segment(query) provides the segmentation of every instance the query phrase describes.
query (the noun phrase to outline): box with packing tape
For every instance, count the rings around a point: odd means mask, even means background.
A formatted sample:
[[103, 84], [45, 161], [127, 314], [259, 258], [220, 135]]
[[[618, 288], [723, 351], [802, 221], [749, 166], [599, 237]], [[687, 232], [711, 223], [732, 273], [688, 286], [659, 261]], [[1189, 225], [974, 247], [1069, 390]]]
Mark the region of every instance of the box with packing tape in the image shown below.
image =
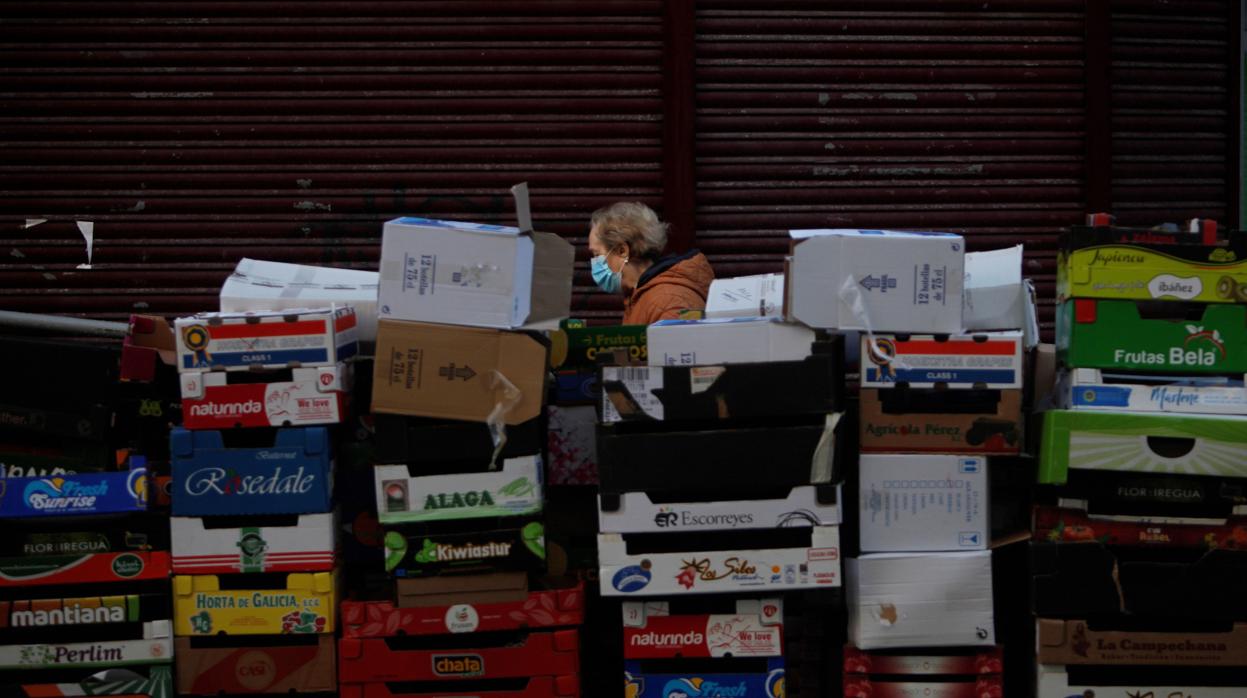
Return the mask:
[[145, 457], [136, 455], [128, 457], [128, 469], [122, 471], [70, 473], [48, 477], [7, 477], [0, 480], [0, 518], [34, 518], [143, 512], [148, 509], [151, 485]]
[[1247, 666], [1247, 624], [1226, 623], [1217, 629], [1159, 631], [1136, 627], [1114, 628], [1111, 624], [1098, 626], [1085, 620], [1038, 619], [1037, 624], [1037, 659], [1042, 664], [1062, 665], [1107, 664], [1118, 665]]
[[372, 410], [380, 413], [518, 425], [540, 416], [544, 405], [547, 371], [548, 343], [542, 338], [529, 333], [382, 320], [379, 326], [377, 353], [374, 370]]
[[505, 440], [500, 444], [495, 443], [493, 430], [483, 422], [432, 419], [383, 414], [372, 415], [375, 432], [373, 462], [380, 464], [419, 465], [422, 471], [453, 472], [467, 472], [481, 470], [509, 459], [541, 454], [546, 447], [547, 421], [544, 414], [519, 424], [499, 428]]
[[119, 698], [166, 698], [174, 693], [172, 665], [153, 663], [146, 665], [136, 665], [119, 668], [69, 670], [62, 669], [55, 672], [56, 683], [46, 672], [6, 672], [0, 688], [11, 692], [4, 694], [27, 698], [41, 698], [89, 696], [115, 696]]
[[172, 512], [174, 516], [205, 516], [320, 513], [332, 510], [333, 476], [333, 452], [326, 427], [280, 428], [273, 433], [271, 446], [226, 448], [224, 432], [213, 430], [193, 431], [175, 427], [170, 436], [172, 458]]
[[1240, 592], [1247, 583], [1247, 551], [1240, 549], [1143, 545], [1107, 545], [1093, 539], [1085, 541], [1030, 542], [1031, 594], [1034, 612], [1041, 617], [1067, 619], [1133, 617], [1148, 617], [1160, 620], [1213, 621], [1247, 621], [1247, 601]]
[[143, 513], [120, 516], [53, 517], [29, 520], [0, 539], [0, 587], [19, 587], [85, 583], [140, 582], [167, 578], [170, 568], [168, 518], [162, 513]]
[[[284, 372], [242, 374], [237, 372], [185, 372], [180, 375], [183, 404], [183, 426], [189, 429], [227, 429], [235, 427], [297, 427], [340, 423], [346, 414], [351, 387], [352, 365], [341, 363], [333, 366], [290, 369], [287, 381]], [[256, 378], [274, 378], [273, 382], [251, 382]]]
[[813, 342], [814, 351], [802, 360], [701, 366], [626, 367], [600, 367], [601, 418], [604, 423], [704, 421], [796, 415], [825, 414], [844, 410], [843, 338], [833, 337], [824, 342]]
[[1058, 304], [1056, 330], [1057, 359], [1065, 366], [1169, 374], [1244, 374], [1247, 369], [1247, 305], [1206, 305], [1168, 302], [1152, 303], [1109, 300], [1075, 299]]
[[281, 369], [295, 367], [329, 367], [355, 356], [358, 350], [355, 312], [352, 308], [331, 306], [327, 308], [235, 313], [205, 313], [175, 320], [179, 372], [217, 370], [243, 371], [259, 369]]
[[728, 660], [738, 669], [734, 671], [725, 666], [722, 672], [683, 671], [660, 660], [625, 660], [625, 698], [668, 698], [676, 696], [745, 696], [751, 698], [783, 698], [787, 695], [785, 684], [785, 663], [783, 657], [742, 659], [738, 661]]
[[985, 458], [950, 455], [888, 455], [863, 453], [859, 460], [860, 484], [859, 526], [861, 551], [866, 552], [906, 552], [982, 550], [987, 547], [990, 533], [989, 512], [988, 464]]
[[[477, 583], [477, 578], [452, 578], [455, 589], [450, 603], [434, 603], [430, 605], [401, 607], [390, 601], [343, 601], [342, 608], [343, 637], [352, 638], [375, 638], [401, 635], [434, 635], [515, 630], [523, 628], [543, 628], [580, 626], [584, 619], [584, 584], [567, 577], [543, 579], [539, 588], [528, 590], [522, 586], [511, 590], [475, 588], [468, 589], [463, 582]], [[443, 596], [444, 591], [422, 595], [427, 600]]]
[[335, 652], [335, 641], [331, 634], [275, 637], [260, 645], [249, 642], [241, 643], [238, 638], [178, 637], [176, 641], [177, 692], [182, 695], [258, 694], [335, 692], [337, 688]]
[[504, 460], [498, 469], [481, 472], [419, 475], [416, 468], [404, 465], [379, 465], [374, 468], [376, 483], [376, 502], [379, 521], [384, 524], [409, 523], [528, 515], [539, 513], [543, 505], [543, 465], [540, 456], [525, 456]]
[[1110, 373], [1097, 369], [1077, 368], [1061, 372], [1056, 393], [1057, 406], [1063, 409], [1185, 413], [1194, 414], [1247, 415], [1247, 384], [1242, 377], [1200, 376], [1184, 377]]
[[337, 516], [332, 512], [314, 514], [247, 517], [242, 520], [225, 517], [171, 517], [173, 571], [179, 574], [216, 574], [264, 572], [324, 571], [334, 569], [337, 556], [336, 552]]
[[628, 596], [675, 595], [754, 591], [768, 593], [809, 588], [833, 588], [841, 586], [839, 528], [835, 525], [742, 532], [698, 533], [688, 537], [675, 534], [634, 534], [629, 536], [613, 533], [598, 534], [600, 591], [605, 596]]
[[1242, 478], [1247, 476], [1247, 418], [1227, 416], [1163, 414], [1140, 412], [1110, 412], [1070, 410], [1052, 410], [1044, 413], [1042, 444], [1039, 465], [1039, 483], [1044, 484], [1064, 484], [1073, 470], [1102, 470], [1153, 474], [1188, 474]]
[[1223, 698], [1241, 698], [1247, 691], [1247, 682], [1239, 668], [1187, 668], [1102, 665], [1094, 666], [1070, 665], [1039, 665], [1036, 698]]
[[876, 553], [849, 559], [846, 566], [846, 587], [848, 602], [848, 633], [850, 642], [859, 648], [869, 650], [890, 648], [995, 646], [992, 576], [992, 556], [990, 551], [970, 552], [904, 553]]
[[546, 544], [543, 522], [529, 517], [506, 517], [502, 519], [482, 519], [479, 530], [465, 530], [454, 522], [441, 522], [449, 525], [427, 524], [423, 525], [411, 524], [387, 528], [384, 539], [386, 571], [398, 578], [424, 577], [445, 574], [462, 574], [492, 571], [530, 571], [543, 572], [546, 568]]
[[756, 487], [752, 493], [754, 498], [711, 501], [675, 501], [680, 497], [662, 496], [657, 504], [651, 495], [644, 492], [627, 492], [617, 495], [599, 495], [599, 531], [606, 533], [632, 533], [736, 530], [810, 526], [839, 525], [842, 521], [840, 484], [798, 486], [774, 492], [768, 487]]
[[714, 658], [733, 657], [783, 657], [784, 626], [782, 601], [777, 597], [769, 599], [736, 599], [734, 613], [671, 613], [668, 602], [623, 602], [624, 659]]
[[896, 387], [887, 389], [863, 388], [860, 392], [860, 447], [863, 452], [982, 454], [990, 455], [1011, 455], [1019, 453], [1022, 445], [1022, 390], [960, 389], [932, 389]]
[[1061, 236], [1057, 262], [1057, 295], [1060, 300], [1076, 298], [1195, 301], [1207, 303], [1247, 303], [1247, 234], [1236, 231], [1218, 232], [1215, 220], [1191, 220], [1186, 231], [1170, 231], [1112, 226], [1102, 218], [1087, 226], [1076, 226]]
[[336, 594], [338, 584], [332, 571], [311, 573], [228, 575], [180, 575], [173, 578], [175, 623], [174, 630], [177, 636], [313, 634], [334, 632], [337, 613]]
[[875, 230], [825, 229], [790, 231], [791, 255], [786, 264], [786, 317], [813, 327], [826, 329], [951, 334], [963, 331], [964, 240], [961, 236], [947, 233], [913, 233]]
[[339, 645], [340, 679], [342, 683], [441, 681], [448, 690], [455, 690], [453, 682], [468, 679], [479, 680], [572, 675], [579, 672], [579, 634], [577, 630], [528, 630], [491, 633], [470, 645], [453, 641], [446, 648], [439, 647], [438, 640], [425, 637], [396, 637], [367, 639], [343, 638]]
[[844, 674], [843, 685], [845, 698], [907, 698], [914, 695], [929, 698], [1003, 698], [1003, 652], [1001, 647], [927, 654], [908, 650], [869, 652], [848, 645], [844, 650]]
[[805, 418], [788, 418], [785, 426], [741, 426], [731, 429], [676, 431], [642, 431], [625, 424], [599, 426], [597, 430], [598, 464], [603, 507], [608, 510], [619, 509], [612, 499], [626, 492], [720, 495], [722, 499], [749, 499], [757, 496], [758, 486], [740, 483], [756, 483], [760, 472], [766, 472], [766, 498], [785, 495], [773, 493], [782, 488], [838, 482], [843, 446], [836, 433], [841, 423], [839, 414]]

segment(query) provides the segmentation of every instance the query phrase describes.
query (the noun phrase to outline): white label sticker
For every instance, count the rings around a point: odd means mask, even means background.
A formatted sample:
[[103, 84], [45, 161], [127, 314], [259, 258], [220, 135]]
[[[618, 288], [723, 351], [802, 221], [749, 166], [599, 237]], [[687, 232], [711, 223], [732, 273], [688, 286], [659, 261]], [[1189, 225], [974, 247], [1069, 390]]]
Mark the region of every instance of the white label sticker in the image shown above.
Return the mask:
[[[662, 368], [638, 367], [605, 367], [603, 371], [603, 383], [616, 382], [622, 383], [627, 392], [627, 396], [619, 396], [625, 400], [628, 396], [640, 411], [656, 420], [664, 419], [664, 406], [653, 391], [663, 387]], [[603, 422], [608, 423], [624, 421], [604, 384], [602, 394], [603, 406]]]
[[705, 366], [701, 367], [695, 367], [690, 369], [690, 394], [698, 394], [704, 392], [712, 386], [725, 371], [725, 367], [721, 366]]
[[451, 633], [466, 633], [476, 631], [479, 626], [479, 615], [473, 606], [468, 604], [458, 604], [449, 607], [445, 617], [445, 623], [447, 630]]

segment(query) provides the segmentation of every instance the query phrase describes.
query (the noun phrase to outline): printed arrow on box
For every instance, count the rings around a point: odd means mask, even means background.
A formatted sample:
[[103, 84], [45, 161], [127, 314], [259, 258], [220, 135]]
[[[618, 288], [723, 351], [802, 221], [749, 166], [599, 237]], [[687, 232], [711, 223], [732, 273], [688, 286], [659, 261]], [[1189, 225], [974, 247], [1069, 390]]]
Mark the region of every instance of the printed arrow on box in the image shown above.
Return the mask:
[[457, 368], [453, 362], [445, 366], [439, 368], [439, 376], [446, 377], [448, 381], [452, 381], [457, 378], [460, 378], [466, 382], [475, 376], [476, 372], [468, 366], [458, 367]]

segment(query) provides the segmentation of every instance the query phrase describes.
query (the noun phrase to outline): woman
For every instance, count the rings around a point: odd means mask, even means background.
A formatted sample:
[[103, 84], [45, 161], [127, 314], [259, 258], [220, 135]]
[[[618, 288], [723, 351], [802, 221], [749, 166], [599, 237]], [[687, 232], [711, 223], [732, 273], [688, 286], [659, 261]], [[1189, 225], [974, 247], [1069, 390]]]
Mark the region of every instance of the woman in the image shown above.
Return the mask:
[[589, 243], [593, 279], [600, 288], [609, 293], [621, 293], [625, 296], [623, 324], [651, 324], [661, 320], [677, 318], [684, 310], [704, 310], [710, 283], [714, 278], [713, 270], [705, 256], [695, 249], [678, 255], [662, 256], [667, 244], [667, 228], [650, 208], [640, 203], [620, 202], [600, 209], [592, 215]]

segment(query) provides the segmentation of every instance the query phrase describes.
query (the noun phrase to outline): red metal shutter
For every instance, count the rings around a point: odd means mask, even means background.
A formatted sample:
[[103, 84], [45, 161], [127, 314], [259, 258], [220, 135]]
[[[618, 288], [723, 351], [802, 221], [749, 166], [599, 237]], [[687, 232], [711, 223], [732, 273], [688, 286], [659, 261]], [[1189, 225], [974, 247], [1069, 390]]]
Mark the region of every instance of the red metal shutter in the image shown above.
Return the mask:
[[1040, 298], [1052, 298], [1055, 235], [1082, 216], [1084, 166], [1083, 3], [1073, 0], [1019, 0], [986, 3], [951, 0], [834, 3], [708, 0], [699, 4], [697, 56], [697, 205], [698, 245], [709, 253], [719, 276], [779, 270], [787, 245], [787, 229], [821, 227], [931, 229], [966, 234], [971, 250], [1027, 243], [1027, 274], [1038, 279]]
[[[0, 55], [5, 110], [0, 115], [0, 225], [7, 231], [0, 271], [0, 306], [15, 310], [70, 313], [115, 320], [134, 310], [176, 315], [214, 307], [220, 283], [241, 256], [350, 267], [374, 267], [382, 221], [402, 213], [498, 222], [514, 221], [508, 186], [529, 181], [537, 225], [583, 243], [588, 212], [620, 197], [660, 202], [662, 6], [659, 1], [463, 2], [6, 2], [0, 4], [5, 30]], [[582, 270], [576, 301], [578, 316], [609, 315], [618, 302], [595, 293]], [[86, 257], [75, 219], [95, 222], [94, 269], [75, 269]], [[26, 218], [50, 222], [24, 230]]]

